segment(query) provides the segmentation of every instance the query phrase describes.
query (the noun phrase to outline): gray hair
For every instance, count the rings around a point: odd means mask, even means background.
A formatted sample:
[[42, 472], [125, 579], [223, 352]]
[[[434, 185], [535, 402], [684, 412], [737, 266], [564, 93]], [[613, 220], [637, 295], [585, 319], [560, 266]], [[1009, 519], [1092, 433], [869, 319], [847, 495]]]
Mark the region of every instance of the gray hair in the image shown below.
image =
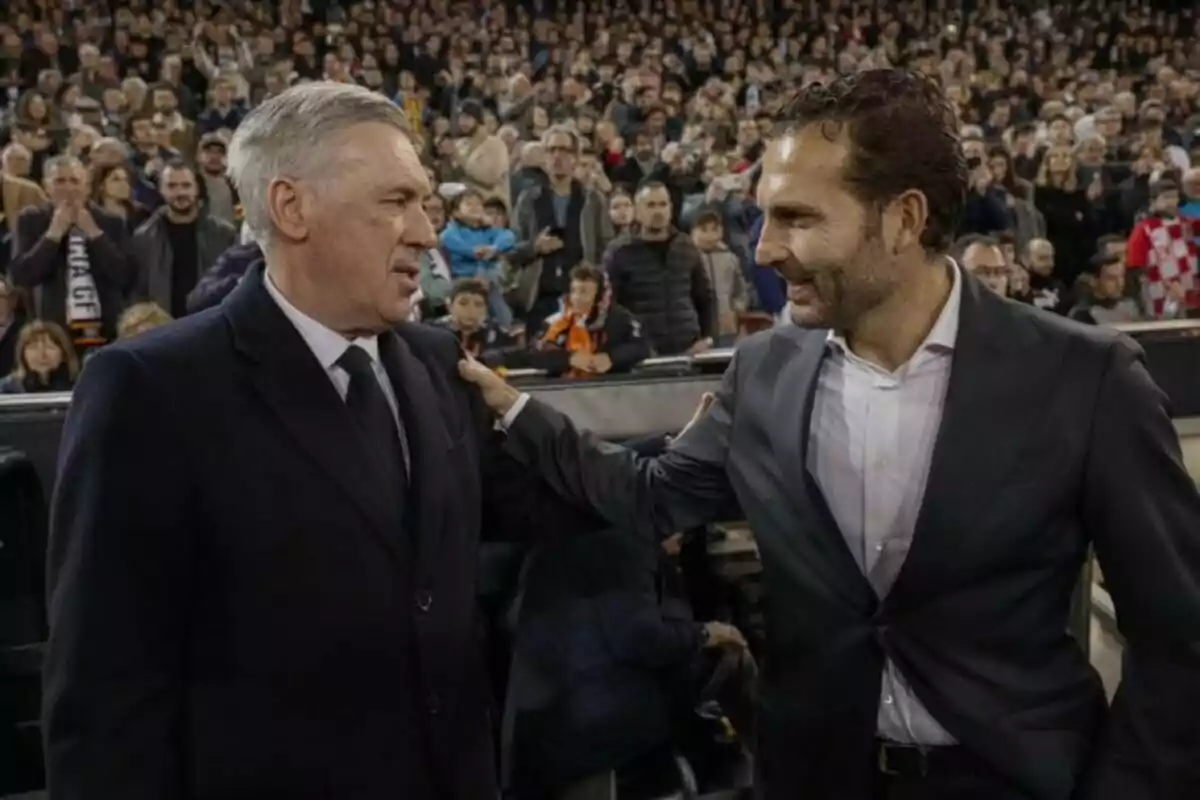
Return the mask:
[[268, 210], [267, 193], [271, 184], [281, 178], [319, 180], [336, 171], [337, 158], [330, 156], [329, 140], [350, 128], [364, 123], [383, 123], [408, 134], [408, 123], [403, 111], [385, 97], [358, 86], [327, 81], [302, 84], [288, 89], [254, 108], [238, 127], [229, 145], [228, 172], [236, 187], [243, 207], [245, 223], [258, 243], [268, 243], [272, 236], [272, 224]]

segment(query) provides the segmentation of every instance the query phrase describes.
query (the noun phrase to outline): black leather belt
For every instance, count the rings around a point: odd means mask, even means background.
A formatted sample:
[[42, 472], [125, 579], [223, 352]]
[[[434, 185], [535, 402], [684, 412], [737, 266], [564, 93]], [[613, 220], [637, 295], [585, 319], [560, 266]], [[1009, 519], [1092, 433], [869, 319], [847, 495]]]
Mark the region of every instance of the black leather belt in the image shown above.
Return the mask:
[[965, 763], [965, 754], [962, 748], [957, 745], [925, 747], [907, 744], [903, 744], [876, 739], [876, 761], [879, 772], [885, 775], [923, 778], [929, 776], [931, 772], [953, 771], [962, 768]]

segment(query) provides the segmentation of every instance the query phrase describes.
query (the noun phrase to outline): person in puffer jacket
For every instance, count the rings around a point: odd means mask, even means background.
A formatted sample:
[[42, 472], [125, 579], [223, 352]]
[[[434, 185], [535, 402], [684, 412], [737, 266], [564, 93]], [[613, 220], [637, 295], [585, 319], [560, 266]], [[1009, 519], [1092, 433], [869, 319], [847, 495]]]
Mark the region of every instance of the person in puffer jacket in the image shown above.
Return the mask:
[[477, 278], [486, 281], [489, 286], [488, 312], [491, 320], [502, 327], [510, 327], [513, 321], [513, 313], [504, 298], [502, 285], [503, 265], [501, 256], [511, 250], [516, 243], [515, 236], [510, 230], [491, 226], [485, 211], [482, 194], [473, 189], [467, 189], [454, 197], [450, 204], [451, 219], [440, 235], [440, 245], [448, 258], [451, 276], [456, 280], [464, 278]]
[[218, 305], [231, 293], [241, 279], [255, 263], [264, 259], [263, 251], [255, 241], [235, 244], [225, 250], [199, 280], [186, 299], [186, 309], [188, 314], [193, 314]]

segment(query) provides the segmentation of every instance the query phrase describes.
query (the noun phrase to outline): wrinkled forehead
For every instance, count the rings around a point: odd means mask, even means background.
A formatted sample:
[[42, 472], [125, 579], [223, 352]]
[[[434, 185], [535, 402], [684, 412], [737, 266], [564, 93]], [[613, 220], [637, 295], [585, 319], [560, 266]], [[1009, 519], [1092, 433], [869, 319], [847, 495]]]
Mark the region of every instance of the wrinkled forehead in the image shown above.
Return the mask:
[[403, 131], [388, 125], [372, 123], [356, 126], [342, 133], [331, 142], [331, 147], [344, 154], [337, 164], [338, 177], [377, 193], [398, 193], [424, 201], [432, 192], [430, 181], [410, 138]]

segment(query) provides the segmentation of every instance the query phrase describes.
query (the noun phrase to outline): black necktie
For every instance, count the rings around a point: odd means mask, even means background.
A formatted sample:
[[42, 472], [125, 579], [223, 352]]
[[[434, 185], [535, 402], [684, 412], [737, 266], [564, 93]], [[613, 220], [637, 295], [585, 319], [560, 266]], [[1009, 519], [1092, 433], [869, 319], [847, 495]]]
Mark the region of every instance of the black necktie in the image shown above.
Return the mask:
[[345, 403], [364, 434], [365, 441], [387, 476], [398, 481], [402, 487], [406, 480], [406, 470], [395, 417], [373, 369], [371, 357], [361, 346], [351, 345], [337, 361], [337, 365], [349, 374], [350, 380]]

